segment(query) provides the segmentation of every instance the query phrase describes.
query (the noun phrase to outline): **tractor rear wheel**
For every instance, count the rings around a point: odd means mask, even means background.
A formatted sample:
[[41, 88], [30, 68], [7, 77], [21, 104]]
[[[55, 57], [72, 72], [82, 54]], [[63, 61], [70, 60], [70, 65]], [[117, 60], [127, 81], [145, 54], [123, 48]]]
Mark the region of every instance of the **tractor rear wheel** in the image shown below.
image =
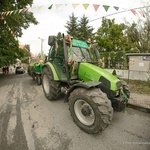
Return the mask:
[[60, 82], [56, 81], [54, 81], [53, 76], [51, 69], [49, 69], [46, 67], [44, 67], [42, 73], [42, 84], [43, 90], [47, 99], [51, 101], [57, 100], [58, 99], [62, 96]]
[[37, 85], [41, 85], [42, 82], [41, 77], [40, 75], [36, 75], [36, 79]]
[[104, 93], [98, 88], [87, 89], [83, 88], [76, 88], [71, 94], [69, 98], [69, 108], [74, 121], [80, 129], [81, 129], [87, 133], [92, 134], [96, 134], [106, 129], [110, 123], [112, 119], [113, 115], [113, 109], [111, 105], [111, 101], [107, 98], [106, 94]]
[[33, 80], [36, 80], [36, 76], [34, 72], [33, 71], [32, 76]]

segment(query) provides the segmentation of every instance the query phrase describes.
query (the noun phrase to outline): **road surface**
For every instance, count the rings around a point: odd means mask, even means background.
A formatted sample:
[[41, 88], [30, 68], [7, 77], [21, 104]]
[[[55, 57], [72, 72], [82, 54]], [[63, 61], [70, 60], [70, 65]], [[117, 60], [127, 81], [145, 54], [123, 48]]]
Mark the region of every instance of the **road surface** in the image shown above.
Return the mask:
[[37, 85], [28, 74], [21, 74], [17, 75], [13, 74], [7, 75], [0, 75], [0, 150], [150, 150], [150, 114], [148, 113], [138, 111], [131, 108], [127, 108], [127, 112], [114, 112], [114, 116], [111, 125], [104, 131], [98, 135], [90, 135], [86, 133], [79, 129], [73, 121], [68, 108], [69, 108], [67, 103], [64, 103], [63, 98], [57, 101], [52, 102], [47, 100], [44, 95], [42, 87]]

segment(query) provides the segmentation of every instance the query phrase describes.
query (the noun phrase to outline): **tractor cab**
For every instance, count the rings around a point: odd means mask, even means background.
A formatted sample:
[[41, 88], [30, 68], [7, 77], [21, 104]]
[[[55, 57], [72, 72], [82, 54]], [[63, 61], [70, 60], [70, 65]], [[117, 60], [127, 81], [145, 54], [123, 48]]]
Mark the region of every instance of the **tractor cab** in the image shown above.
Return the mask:
[[[52, 62], [55, 67], [56, 71], [57, 69], [57, 73], [59, 76], [60, 80], [65, 81], [69, 80], [76, 79], [78, 78], [78, 74], [77, 71], [81, 62], [85, 62], [92, 63], [96, 60], [94, 59], [97, 58], [95, 54], [97, 49], [89, 48], [91, 47], [91, 43], [85, 42], [80, 40], [74, 39], [69, 36], [67, 36], [64, 38], [58, 38], [54, 36], [49, 36], [48, 43], [51, 47], [50, 47], [48, 60]], [[67, 71], [68, 73], [68, 79], [67, 76]]]

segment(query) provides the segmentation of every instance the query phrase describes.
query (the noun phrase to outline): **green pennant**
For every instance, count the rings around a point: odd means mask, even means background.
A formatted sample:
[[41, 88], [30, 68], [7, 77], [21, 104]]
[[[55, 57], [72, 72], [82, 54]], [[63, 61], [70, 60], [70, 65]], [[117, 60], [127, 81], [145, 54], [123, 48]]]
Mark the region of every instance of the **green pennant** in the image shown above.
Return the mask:
[[15, 10], [14, 13], [14, 15], [18, 13], [18, 10]]
[[49, 6], [48, 9], [52, 9], [53, 5], [53, 4]]
[[103, 5], [104, 8], [106, 12], [107, 12], [110, 6], [106, 5]]

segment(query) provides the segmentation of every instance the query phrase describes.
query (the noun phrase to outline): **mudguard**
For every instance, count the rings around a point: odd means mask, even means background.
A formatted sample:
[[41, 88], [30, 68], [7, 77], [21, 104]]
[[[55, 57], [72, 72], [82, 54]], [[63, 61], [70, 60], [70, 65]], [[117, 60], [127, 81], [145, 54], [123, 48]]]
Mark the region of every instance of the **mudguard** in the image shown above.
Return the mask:
[[88, 82], [83, 82], [74, 84], [69, 90], [65, 96], [65, 102], [68, 102], [69, 101], [68, 98], [71, 92], [75, 89], [79, 87], [88, 88], [99, 86], [101, 83], [102, 82], [96, 82], [90, 81]]
[[55, 69], [52, 63], [48, 62], [45, 64], [44, 64], [43, 68], [46, 67], [50, 70], [50, 68], [53, 74], [53, 78], [55, 81], [59, 81], [59, 78]]

